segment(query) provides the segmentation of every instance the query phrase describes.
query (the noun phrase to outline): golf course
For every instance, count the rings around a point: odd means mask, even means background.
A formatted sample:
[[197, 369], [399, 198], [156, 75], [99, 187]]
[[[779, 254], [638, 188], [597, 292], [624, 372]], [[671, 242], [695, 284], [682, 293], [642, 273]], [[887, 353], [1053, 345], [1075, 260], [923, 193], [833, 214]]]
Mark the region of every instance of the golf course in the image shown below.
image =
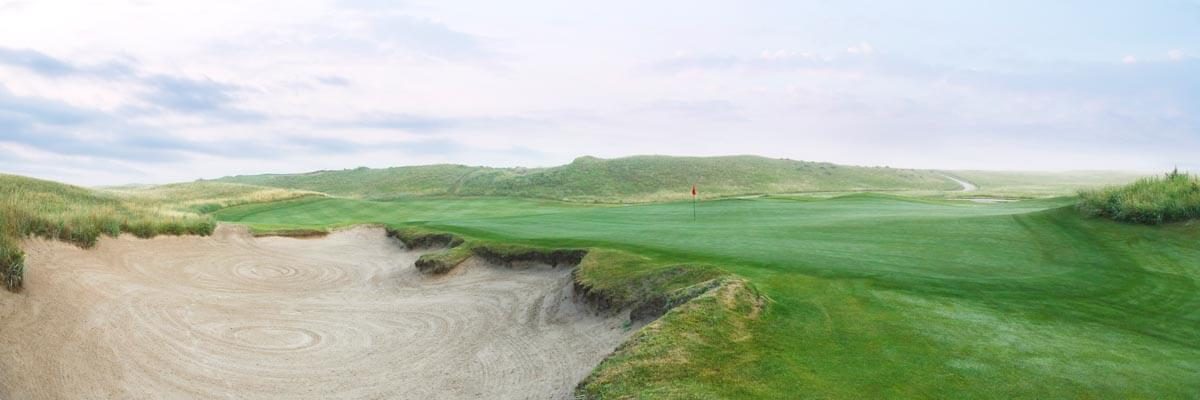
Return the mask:
[[[1191, 221], [1200, 184], [1184, 173], [1136, 181], [1137, 174], [899, 170], [742, 158], [635, 157], [609, 160], [593, 159], [541, 170], [479, 169], [460, 165], [235, 177], [160, 186], [87, 189], [15, 177], [5, 177], [6, 254], [23, 254], [23, 287], [0, 295], [0, 342], [9, 355], [0, 359], [0, 393], [20, 398], [82, 395], [81, 381], [55, 372], [88, 364], [88, 357], [63, 355], [71, 364], [38, 355], [72, 340], [91, 347], [121, 349], [103, 358], [126, 373], [86, 375], [88, 385], [116, 397], [153, 393], [213, 397], [236, 393], [252, 397], [361, 397], [652, 398], [997, 398], [1193, 398], [1200, 381], [1200, 228]], [[757, 180], [677, 179], [675, 170], [719, 177], [727, 165], [758, 171]], [[1150, 224], [1121, 221], [1120, 216], [1154, 215], [1148, 205], [1162, 203], [1172, 212]], [[563, 175], [586, 183], [571, 187], [538, 183]], [[133, 337], [85, 334], [108, 330], [143, 332]], [[324, 375], [321, 368], [360, 370], [350, 375]], [[62, 334], [36, 335], [41, 320]], [[1111, 208], [1093, 212], [1081, 199], [1092, 199]], [[1141, 200], [1126, 209], [1107, 197]], [[172, 370], [169, 384], [147, 371]], [[149, 392], [128, 392], [134, 381]], [[1167, 195], [1175, 203], [1147, 201]], [[142, 239], [159, 235], [211, 235]], [[375, 383], [349, 390], [349, 382]]]
[[1200, 0], [963, 2], [942, 0], [872, 1], [776, 0], [762, 1], [186, 0], [0, 0], [0, 400], [114, 399], [379, 400], [1200, 400]]

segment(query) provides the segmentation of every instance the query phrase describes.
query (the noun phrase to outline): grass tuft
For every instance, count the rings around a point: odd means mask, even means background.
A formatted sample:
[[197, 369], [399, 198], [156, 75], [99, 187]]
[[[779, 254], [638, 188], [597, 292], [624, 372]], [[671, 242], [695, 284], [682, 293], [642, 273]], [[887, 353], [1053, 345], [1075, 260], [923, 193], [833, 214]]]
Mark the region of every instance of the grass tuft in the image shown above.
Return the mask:
[[23, 282], [24, 262], [24, 255], [11, 239], [0, 234], [0, 277], [3, 281], [4, 286], [9, 290], [16, 290], [20, 288]]
[[576, 397], [588, 399], [630, 398], [682, 399], [717, 398], [714, 388], [735, 386], [744, 391], [739, 397], [755, 398], [763, 395], [753, 391], [754, 385], [734, 381], [729, 371], [756, 362], [758, 351], [745, 351], [744, 346], [755, 346], [753, 329], [758, 325], [767, 301], [747, 281], [737, 278], [726, 278], [718, 281], [714, 290], [707, 291], [642, 329], [607, 358], [576, 389]]
[[1128, 185], [1081, 192], [1078, 207], [1085, 214], [1110, 218], [1118, 221], [1154, 225], [1200, 218], [1200, 179], [1185, 173], [1181, 173], [1176, 170], [1161, 177], [1144, 178]]

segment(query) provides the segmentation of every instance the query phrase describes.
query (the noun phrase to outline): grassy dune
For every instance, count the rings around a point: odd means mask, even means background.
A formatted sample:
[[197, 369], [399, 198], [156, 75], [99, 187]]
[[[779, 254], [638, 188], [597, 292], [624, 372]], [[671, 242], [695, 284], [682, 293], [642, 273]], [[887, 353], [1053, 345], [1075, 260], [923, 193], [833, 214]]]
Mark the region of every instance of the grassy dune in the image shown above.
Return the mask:
[[255, 202], [280, 200], [314, 195], [306, 192], [223, 183], [181, 184], [117, 190], [96, 190], [18, 176], [0, 174], [0, 276], [9, 290], [20, 287], [23, 274], [23, 254], [18, 246], [19, 239], [28, 236], [62, 240], [84, 247], [92, 247], [101, 235], [116, 236], [123, 232], [145, 237], [163, 234], [209, 234], [216, 224], [211, 217], [203, 214], [227, 206]]
[[698, 157], [635, 156], [608, 160], [591, 157], [582, 157], [567, 165], [537, 169], [472, 167], [457, 165], [442, 165], [316, 172], [301, 174], [237, 176], [223, 178], [218, 181], [314, 191], [340, 196], [380, 200], [417, 196], [500, 196], [608, 203], [678, 200], [688, 198], [691, 185], [696, 182], [703, 198], [772, 193], [827, 191], [925, 191], [956, 190], [958, 185], [935, 171], [843, 166], [834, 164], [774, 159], [752, 156]]
[[1196, 219], [1200, 217], [1200, 179], [1175, 170], [1164, 177], [1154, 177], [1144, 178], [1125, 186], [1115, 186], [1097, 190], [1087, 190], [1080, 193], [1079, 208], [1084, 212], [1092, 215], [1105, 217], [1120, 221], [1147, 224], [1158, 224]]
[[1149, 227], [1084, 217], [1074, 209], [1074, 198], [1056, 198], [1001, 204], [981, 204], [860, 194], [828, 199], [732, 199], [700, 203], [699, 218], [693, 222], [689, 202], [614, 207], [515, 199], [421, 199], [378, 201], [331, 198], [238, 206], [216, 212], [217, 219], [246, 223], [259, 230], [379, 223], [455, 233], [478, 240], [535, 246], [601, 249], [615, 256], [591, 266], [581, 279], [602, 281], [681, 266], [719, 273], [674, 283], [686, 286], [718, 276], [745, 282], [769, 301], [760, 302], [742, 293], [713, 292], [665, 315], [600, 366], [578, 391], [583, 396], [625, 398], [1188, 398], [1200, 387], [1200, 310], [1200, 225]]
[[1080, 191], [1105, 186], [1126, 184], [1146, 176], [1142, 173], [1110, 171], [1033, 172], [1029, 171], [985, 171], [964, 170], [960, 171], [948, 171], [947, 173], [970, 182], [978, 186], [977, 191], [953, 194], [958, 196], [969, 197], [1031, 198], [1075, 195]]

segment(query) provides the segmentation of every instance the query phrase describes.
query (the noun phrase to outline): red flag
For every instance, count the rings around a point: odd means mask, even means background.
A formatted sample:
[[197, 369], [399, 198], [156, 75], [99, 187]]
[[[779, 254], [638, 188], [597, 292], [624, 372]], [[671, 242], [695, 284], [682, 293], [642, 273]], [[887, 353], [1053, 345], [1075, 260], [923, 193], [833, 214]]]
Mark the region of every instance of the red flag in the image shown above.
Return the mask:
[[697, 190], [696, 185], [693, 185], [691, 190], [691, 194], [694, 198], [697, 194]]

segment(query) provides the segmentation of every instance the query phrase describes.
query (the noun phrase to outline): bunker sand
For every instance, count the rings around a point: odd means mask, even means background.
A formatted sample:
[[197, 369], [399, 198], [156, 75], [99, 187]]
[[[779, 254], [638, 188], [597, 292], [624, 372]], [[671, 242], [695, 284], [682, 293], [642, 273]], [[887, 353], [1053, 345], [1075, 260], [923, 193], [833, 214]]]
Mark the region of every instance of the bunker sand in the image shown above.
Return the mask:
[[0, 398], [567, 398], [575, 384], [630, 334], [622, 316], [597, 316], [589, 307], [574, 300], [569, 269], [535, 265], [519, 269], [491, 266], [475, 259], [447, 277], [431, 278], [418, 274], [412, 264], [421, 253], [406, 250], [378, 228], [354, 228], [319, 239], [254, 238], [242, 227], [223, 225], [210, 237], [163, 237], [145, 240], [128, 237], [102, 240], [95, 249], [85, 250], [55, 241], [27, 240], [26, 288], [22, 293], [0, 296]]

